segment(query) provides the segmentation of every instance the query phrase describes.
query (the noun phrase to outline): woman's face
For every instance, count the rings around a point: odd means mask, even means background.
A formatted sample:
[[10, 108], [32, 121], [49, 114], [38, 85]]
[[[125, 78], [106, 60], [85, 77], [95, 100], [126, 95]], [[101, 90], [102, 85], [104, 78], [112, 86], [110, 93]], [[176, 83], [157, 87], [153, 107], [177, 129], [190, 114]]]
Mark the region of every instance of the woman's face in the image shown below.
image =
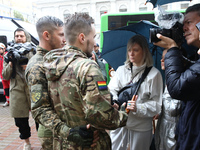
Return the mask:
[[139, 44], [136, 43], [134, 44], [133, 45], [128, 51], [128, 56], [131, 63], [135, 66], [139, 66], [143, 65], [144, 62], [143, 51]]

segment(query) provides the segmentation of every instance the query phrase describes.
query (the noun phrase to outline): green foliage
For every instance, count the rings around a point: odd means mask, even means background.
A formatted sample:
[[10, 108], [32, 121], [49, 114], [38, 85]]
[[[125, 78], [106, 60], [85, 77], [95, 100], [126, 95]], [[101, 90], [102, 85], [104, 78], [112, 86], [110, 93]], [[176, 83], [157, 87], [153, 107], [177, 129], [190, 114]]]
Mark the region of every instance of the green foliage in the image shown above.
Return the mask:
[[23, 15], [19, 12], [14, 10], [14, 17], [17, 18], [22, 19], [20, 20], [24, 21], [24, 19]]

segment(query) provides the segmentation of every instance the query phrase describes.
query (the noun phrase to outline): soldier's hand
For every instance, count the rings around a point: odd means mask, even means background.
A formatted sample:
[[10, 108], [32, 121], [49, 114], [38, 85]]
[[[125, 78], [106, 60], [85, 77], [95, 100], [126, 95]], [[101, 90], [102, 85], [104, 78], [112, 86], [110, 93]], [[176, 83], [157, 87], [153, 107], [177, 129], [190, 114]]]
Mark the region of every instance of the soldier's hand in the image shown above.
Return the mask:
[[115, 103], [111, 106], [118, 110], [119, 109], [119, 105], [116, 103]]
[[120, 111], [125, 111], [126, 107], [126, 102], [124, 102], [121, 106]]
[[79, 146], [84, 147], [88, 147], [88, 148], [92, 146], [95, 146], [93, 142], [94, 138], [93, 135], [94, 137], [94, 133], [91, 129], [89, 125], [89, 129], [86, 125], [81, 125], [83, 126], [78, 126], [74, 128], [71, 129], [68, 138], [67, 136], [68, 141], [74, 142], [75, 143]]
[[[92, 143], [91, 147], [95, 147], [97, 144], [96, 143], [99, 139], [99, 134], [98, 130], [95, 130], [93, 133], [93, 145]], [[88, 130], [90, 128], [90, 124], [88, 124], [87, 127]]]

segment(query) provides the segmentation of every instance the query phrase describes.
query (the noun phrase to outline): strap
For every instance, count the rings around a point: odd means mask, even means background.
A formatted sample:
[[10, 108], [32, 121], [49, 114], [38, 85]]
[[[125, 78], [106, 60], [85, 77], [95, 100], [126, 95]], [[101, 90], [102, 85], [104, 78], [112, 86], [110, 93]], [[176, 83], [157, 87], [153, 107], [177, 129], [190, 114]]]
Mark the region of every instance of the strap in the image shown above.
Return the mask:
[[143, 73], [141, 78], [140, 79], [138, 84], [134, 93], [134, 95], [136, 95], [138, 91], [141, 84], [144, 80], [148, 74], [152, 67], [153, 66], [149, 67], [146, 67], [144, 73]]

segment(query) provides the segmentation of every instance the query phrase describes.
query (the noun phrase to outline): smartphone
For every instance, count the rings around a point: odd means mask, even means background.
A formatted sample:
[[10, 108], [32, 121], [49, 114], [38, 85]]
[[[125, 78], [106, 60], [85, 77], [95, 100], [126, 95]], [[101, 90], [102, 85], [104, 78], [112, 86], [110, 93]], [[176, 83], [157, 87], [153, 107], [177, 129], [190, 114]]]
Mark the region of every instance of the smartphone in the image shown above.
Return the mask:
[[197, 29], [200, 31], [200, 22], [196, 24]]

